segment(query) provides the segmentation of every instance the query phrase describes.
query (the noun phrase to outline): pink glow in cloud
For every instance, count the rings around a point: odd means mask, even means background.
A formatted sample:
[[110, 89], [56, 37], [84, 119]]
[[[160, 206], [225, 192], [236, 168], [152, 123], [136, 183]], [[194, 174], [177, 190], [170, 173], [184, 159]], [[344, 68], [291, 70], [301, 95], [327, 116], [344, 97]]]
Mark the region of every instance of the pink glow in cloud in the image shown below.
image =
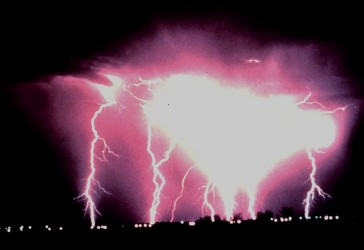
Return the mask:
[[[287, 204], [295, 204], [308, 214], [312, 208], [310, 202], [320, 196], [329, 196], [324, 193], [325, 187], [320, 187], [320, 170], [335, 165], [328, 160], [334, 155], [339, 154], [349, 132], [351, 121], [349, 100], [334, 98], [344, 88], [329, 66], [320, 64], [315, 53], [318, 48], [313, 45], [272, 45], [260, 50], [251, 48], [251, 44], [237, 44], [230, 41], [223, 41], [205, 31], [197, 29], [175, 29], [171, 31], [163, 30], [152, 36], [141, 39], [130, 47], [124, 58], [112, 57], [109, 63], [94, 63], [92, 74], [68, 76], [57, 76], [52, 81], [53, 89], [46, 89], [53, 96], [54, 108], [52, 123], [58, 128], [60, 133], [69, 137], [68, 147], [78, 167], [80, 198], [85, 198], [86, 210], [94, 227], [97, 209], [106, 198], [120, 201], [114, 210], [132, 209], [135, 219], [152, 223], [171, 220], [171, 210], [175, 220], [193, 220], [203, 216], [218, 214], [229, 219], [234, 213], [241, 213], [247, 218], [254, 218], [258, 211], [266, 209], [276, 209]], [[295, 196], [293, 192], [286, 196], [287, 203], [275, 203], [271, 195], [283, 185], [297, 185], [300, 190]], [[237, 35], [230, 40], [241, 40]], [[104, 189], [113, 195], [104, 194]]]

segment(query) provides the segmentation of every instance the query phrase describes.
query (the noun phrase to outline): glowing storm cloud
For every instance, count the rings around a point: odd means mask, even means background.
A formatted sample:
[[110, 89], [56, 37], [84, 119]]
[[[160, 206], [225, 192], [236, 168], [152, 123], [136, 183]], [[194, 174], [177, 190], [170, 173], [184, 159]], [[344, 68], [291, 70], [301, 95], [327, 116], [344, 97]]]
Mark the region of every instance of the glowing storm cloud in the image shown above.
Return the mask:
[[220, 86], [217, 81], [205, 77], [197, 76], [175, 75], [166, 80], [163, 85], [155, 90], [152, 101], [145, 104], [143, 109], [150, 122], [164, 131], [170, 140], [178, 145], [192, 158], [196, 165], [208, 178], [216, 189], [224, 202], [226, 218], [231, 218], [234, 210], [234, 198], [238, 190], [247, 191], [250, 201], [249, 210], [252, 217], [255, 218], [254, 206], [256, 189], [258, 184], [275, 164], [284, 159], [303, 149], [315, 149], [329, 146], [335, 138], [335, 125], [330, 116], [317, 110], [304, 110], [299, 107], [305, 103], [299, 103], [292, 98], [285, 96], [273, 96], [265, 97], [256, 95], [244, 88], [228, 88]]
[[[186, 178], [190, 171], [195, 167], [206, 176], [208, 182], [205, 187], [202, 206], [209, 209], [212, 221], [216, 213], [209, 194], [216, 190], [223, 203], [225, 218], [230, 219], [235, 211], [235, 197], [239, 191], [247, 193], [248, 201], [248, 212], [254, 220], [256, 216], [255, 205], [258, 185], [263, 180], [276, 164], [300, 151], [305, 150], [311, 163], [310, 188], [305, 199], [305, 216], [309, 217], [310, 203], [316, 192], [323, 197], [328, 196], [316, 183], [315, 178], [317, 167], [313, 153], [331, 145], [335, 139], [337, 130], [331, 115], [337, 111], [347, 109], [342, 107], [329, 111], [320, 103], [309, 101], [311, 92], [304, 98], [285, 95], [259, 95], [244, 87], [223, 86], [218, 80], [199, 75], [175, 74], [163, 79], [158, 79], [151, 81], [141, 80], [135, 84], [127, 84], [119, 76], [105, 75], [111, 82], [112, 86], [96, 85], [106, 102], [99, 107], [90, 121], [94, 137], [91, 143], [90, 156], [90, 171], [84, 191], [78, 198], [84, 197], [87, 201], [86, 211], [89, 210], [92, 228], [95, 226], [96, 205], [93, 199], [92, 191], [95, 184], [105, 192], [95, 177], [97, 168], [94, 160], [107, 161], [106, 153], [120, 157], [110, 149], [105, 139], [97, 133], [95, 122], [103, 110], [117, 103], [116, 98], [120, 92], [127, 93], [135, 103], [139, 105], [146, 119], [147, 141], [145, 149], [150, 158], [155, 188], [153, 194], [153, 200], [149, 210], [149, 221], [152, 225], [156, 222], [164, 188], [168, 180], [164, 175], [161, 167], [168, 162], [174, 150], [178, 148], [187, 155], [194, 164], [183, 177], [180, 195], [175, 199], [172, 212], [173, 220], [178, 200], [182, 197]], [[153, 147], [154, 133], [156, 129], [163, 132], [170, 145], [156, 150]], [[96, 156], [96, 143], [102, 143], [101, 157]], [[158, 161], [156, 151], [163, 151], [163, 155]], [[145, 92], [151, 93], [149, 98], [145, 98]]]
[[[300, 179], [297, 185], [303, 186], [303, 195], [299, 194], [299, 203], [308, 219], [315, 196], [329, 197], [320, 186], [319, 169], [325, 161], [342, 142], [348, 122], [343, 112], [348, 107], [326, 98], [329, 94], [323, 93], [330, 80], [329, 76], [310, 64], [307, 50], [287, 47], [272, 49], [272, 53], [258, 59], [248, 56], [232, 61], [229, 53], [225, 56], [217, 55], [208, 34], [173, 32], [170, 39], [168, 32], [158, 36], [143, 49], [128, 58], [123, 65], [98, 65], [89, 76], [58, 76], [53, 79], [55, 86], [63, 90], [71, 86], [81, 94], [66, 97], [76, 103], [73, 112], [63, 110], [55, 116], [59, 125], [68, 118], [73, 122], [72, 126], [62, 125], [70, 137], [84, 138], [70, 144], [70, 151], [77, 159], [85, 172], [80, 171], [85, 178], [82, 183], [82, 190], [77, 199], [85, 201], [85, 211], [91, 221], [91, 228], [95, 227], [103, 193], [113, 193], [113, 197], [121, 195], [136, 217], [153, 224], [159, 221], [192, 220], [208, 214], [213, 221], [218, 214], [229, 220], [237, 213], [242, 213], [247, 218], [255, 218], [258, 211], [269, 206], [262, 203], [274, 190], [298, 176], [298, 172], [304, 173], [304, 180]], [[238, 47], [230, 49], [235, 53], [248, 53]], [[286, 169], [284, 174], [273, 173], [281, 167]], [[307, 80], [300, 81], [301, 75], [308, 75]], [[298, 62], [286, 61], [291, 58], [299, 58]], [[55, 89], [55, 96], [62, 92]], [[87, 103], [78, 98], [87, 98]]]

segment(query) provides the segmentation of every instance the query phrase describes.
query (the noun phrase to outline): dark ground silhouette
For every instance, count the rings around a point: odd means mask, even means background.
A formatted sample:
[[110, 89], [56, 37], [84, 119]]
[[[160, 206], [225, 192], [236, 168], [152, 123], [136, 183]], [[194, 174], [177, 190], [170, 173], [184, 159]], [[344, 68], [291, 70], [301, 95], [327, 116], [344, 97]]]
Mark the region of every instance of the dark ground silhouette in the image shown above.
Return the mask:
[[28, 246], [32, 244], [51, 248], [55, 246], [64, 247], [70, 247], [76, 244], [80, 244], [84, 247], [109, 247], [121, 248], [127, 246], [131, 248], [150, 247], [158, 247], [172, 249], [176, 247], [188, 247], [192, 248], [197, 246], [212, 247], [216, 246], [229, 247], [251, 245], [257, 247], [269, 246], [294, 248], [299, 246], [308, 245], [323, 246], [327, 247], [340, 245], [345, 247], [358, 246], [361, 241], [359, 221], [347, 219], [331, 220], [307, 220], [296, 217], [289, 222], [274, 222], [270, 220], [244, 220], [239, 223], [232, 223], [222, 220], [212, 222], [206, 217], [196, 221], [195, 225], [191, 226], [187, 223], [171, 223], [167, 222], [157, 223], [151, 227], [134, 228], [134, 224], [109, 226], [107, 230], [99, 229], [75, 228], [66, 228], [62, 231], [56, 230], [50, 232], [39, 226], [31, 230], [25, 230], [21, 232], [15, 227], [12, 232], [0, 231], [0, 240], [14, 246], [24, 245]]

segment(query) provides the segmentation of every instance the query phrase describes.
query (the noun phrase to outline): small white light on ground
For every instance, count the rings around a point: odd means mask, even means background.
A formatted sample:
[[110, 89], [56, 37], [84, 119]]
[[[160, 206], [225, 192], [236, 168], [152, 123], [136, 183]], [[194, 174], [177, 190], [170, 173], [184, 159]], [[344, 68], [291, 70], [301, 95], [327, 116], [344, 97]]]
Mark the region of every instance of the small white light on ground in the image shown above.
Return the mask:
[[333, 218], [333, 216], [329, 216], [329, 220], [332, 220]]
[[335, 219], [338, 220], [339, 218], [339, 216], [335, 216]]
[[237, 223], [240, 224], [241, 224], [241, 220], [237, 220]]
[[181, 223], [183, 226], [184, 222], [185, 221], [180, 221], [180, 225]]
[[292, 217], [291, 216], [287, 219], [290, 221], [292, 221]]
[[324, 220], [328, 220], [329, 217], [326, 215], [324, 216]]
[[59, 227], [59, 230], [62, 231], [63, 229], [63, 227]]
[[147, 226], [146, 222], [145, 224], [142, 225], [146, 228]]
[[196, 223], [194, 222], [189, 222], [189, 224], [188, 222], [189, 226], [195, 226]]

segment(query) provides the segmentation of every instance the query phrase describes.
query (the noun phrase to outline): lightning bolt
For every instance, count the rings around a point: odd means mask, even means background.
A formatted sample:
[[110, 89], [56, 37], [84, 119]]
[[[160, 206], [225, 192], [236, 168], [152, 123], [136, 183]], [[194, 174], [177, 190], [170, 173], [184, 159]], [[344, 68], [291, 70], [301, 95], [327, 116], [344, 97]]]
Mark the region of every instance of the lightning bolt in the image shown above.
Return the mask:
[[315, 190], [322, 198], [331, 197], [330, 195], [324, 192], [320, 186], [316, 183], [315, 176], [317, 170], [316, 161], [315, 157], [313, 155], [311, 150], [310, 149], [306, 149], [307, 154], [309, 159], [311, 162], [312, 170], [310, 174], [310, 181], [311, 187], [307, 193], [306, 197], [303, 202], [305, 205], [305, 218], [307, 219], [309, 218], [309, 214], [311, 203], [311, 201], [313, 201], [315, 197]]
[[157, 209], [160, 203], [160, 199], [161, 193], [166, 183], [166, 181], [164, 177], [159, 168], [166, 162], [168, 161], [173, 150], [175, 145], [174, 143], [171, 143], [168, 150], [164, 153], [164, 156], [161, 160], [157, 161], [151, 145], [152, 143], [152, 126], [150, 122], [148, 124], [148, 134], [147, 147], [147, 151], [150, 156], [152, 161], [151, 165], [152, 165], [154, 175], [153, 178], [153, 182], [155, 186], [155, 189], [153, 193], [153, 199], [152, 204], [149, 211], [150, 213], [150, 224], [155, 224], [156, 217], [157, 213]]
[[[306, 195], [306, 197], [303, 201], [305, 218], [307, 219], [310, 217], [309, 215], [311, 207], [311, 202], [314, 201], [315, 196], [315, 192], [324, 199], [328, 197], [331, 198], [331, 196], [322, 190], [322, 189], [317, 183], [315, 178], [317, 170], [316, 159], [313, 154], [312, 149], [308, 148], [306, 148], [306, 152], [309, 160], [310, 160], [311, 164], [311, 170], [309, 178], [310, 184], [311, 186]], [[318, 102], [308, 102], [309, 98], [311, 97], [312, 93], [310, 92], [303, 100], [297, 103], [297, 105], [305, 104], [312, 105], [317, 105], [324, 109], [326, 108], [325, 106]], [[336, 108], [332, 110], [326, 111], [322, 111], [323, 114], [333, 114], [337, 112], [338, 111], [346, 111], [347, 108], [352, 106], [356, 107], [352, 105], [347, 105], [345, 106]], [[323, 152], [316, 149], [317, 153], [323, 153]]]
[[181, 190], [179, 195], [175, 200], [173, 205], [173, 209], [172, 209], [170, 222], [173, 222], [174, 220], [175, 215], [175, 211], [177, 206], [178, 201], [180, 200], [183, 194], [185, 186], [184, 185], [186, 179], [188, 175], [193, 168], [195, 168], [195, 166], [193, 166], [189, 168], [186, 172], [182, 180], [181, 186]]
[[[164, 156], [158, 162], [154, 152], [152, 148], [152, 141], [153, 137], [152, 122], [148, 120], [147, 129], [147, 145], [146, 149], [151, 159], [151, 164], [153, 171], [153, 182], [155, 186], [155, 189], [153, 193], [153, 198], [151, 206], [149, 210], [149, 224], [153, 225], [156, 221], [157, 211], [160, 203], [160, 199], [162, 191], [166, 183], [166, 179], [160, 170], [160, 167], [170, 159], [170, 156], [176, 144], [173, 142], [171, 142], [169, 148], [164, 152]], [[154, 95], [152, 88], [152, 84], [155, 84], [159, 82], [159, 80], [150, 81], [144, 80], [139, 76], [139, 82], [131, 85], [135, 86], [133, 87], [147, 86], [147, 90]], [[139, 97], [135, 94], [128, 88], [124, 86], [123, 90], [127, 92], [131, 97], [138, 101], [143, 102], [141, 103], [146, 104], [150, 101]], [[143, 110], [146, 117], [148, 117], [145, 110], [143, 105], [140, 105]]]
[[203, 211], [204, 207], [207, 207], [210, 211], [210, 217], [212, 222], [216, 221], [215, 220], [215, 215], [216, 213], [211, 203], [209, 202], [208, 197], [209, 193], [213, 191], [214, 187], [213, 183], [210, 180], [206, 185], [203, 198], [204, 200], [202, 207], [202, 213], [203, 215]]
[[[91, 228], [95, 227], [95, 216], [100, 213], [97, 208], [92, 195], [96, 185], [102, 192], [107, 192], [96, 179], [97, 166], [96, 161], [107, 162], [107, 156], [110, 155], [117, 157], [119, 156], [111, 150], [106, 141], [98, 132], [96, 126], [96, 121], [104, 110], [117, 103], [115, 96], [119, 88], [130, 95], [134, 100], [138, 101], [141, 108], [147, 120], [146, 124], [147, 136], [146, 151], [150, 158], [150, 166], [153, 172], [153, 180], [154, 188], [153, 197], [149, 211], [149, 221], [150, 225], [156, 224], [158, 209], [161, 203], [161, 195], [167, 181], [160, 168], [170, 160], [173, 151], [178, 142], [180, 137], [170, 137], [170, 145], [164, 152], [161, 158], [156, 156], [156, 152], [153, 148], [154, 133], [153, 126], [157, 126], [166, 114], [162, 112], [169, 112], [169, 109], [164, 109], [169, 102], [170, 99], [159, 101], [157, 94], [166, 94], [163, 92], [154, 92], [153, 84], [161, 83], [161, 80], [146, 81], [140, 78], [138, 83], [127, 85], [122, 84], [121, 79], [113, 76], [107, 75], [106, 77], [112, 82], [112, 86], [106, 86], [98, 84], [95, 85], [103, 96], [107, 103], [101, 104], [93, 115], [91, 121], [91, 127], [93, 138], [90, 144], [89, 159], [89, 167], [90, 171], [83, 193], [78, 198], [84, 198], [86, 202], [85, 212], [89, 212], [91, 223]], [[305, 208], [305, 217], [308, 218], [311, 205], [316, 193], [322, 197], [331, 197], [323, 191], [316, 181], [316, 174], [317, 170], [316, 161], [312, 150], [319, 152], [314, 146], [306, 146], [306, 152], [311, 164], [310, 183], [311, 186], [304, 200]], [[203, 196], [202, 215], [207, 208], [210, 212], [211, 221], [214, 221], [216, 212], [211, 201], [209, 200], [211, 191], [214, 195], [215, 187], [220, 193], [224, 192], [219, 185], [217, 185], [211, 178], [206, 185]], [[318, 102], [312, 101], [308, 101], [313, 94], [310, 92], [303, 100], [292, 104], [301, 105], [316, 105], [323, 109], [320, 113], [329, 115], [341, 111], [345, 111], [350, 105], [327, 111], [325, 106]], [[254, 208], [256, 200], [256, 191], [257, 184], [254, 185], [246, 190], [248, 197], [248, 211], [252, 219], [256, 218]], [[179, 196], [175, 199], [171, 213], [171, 222], [174, 221], [177, 205], [183, 194], [185, 187], [185, 181], [190, 172], [195, 166], [187, 170], [181, 182], [181, 190]], [[148, 91], [152, 94], [152, 98], [145, 98], [139, 94], [137, 87], [146, 86]], [[228, 220], [231, 219], [232, 213], [234, 209], [234, 204], [225, 203], [226, 215]], [[152, 109], [148, 105], [155, 101], [157, 106], [153, 106]], [[99, 143], [101, 147], [99, 155], [96, 153]], [[155, 117], [155, 111], [158, 110], [158, 116]], [[174, 95], [168, 97], [173, 101]], [[171, 86], [183, 86], [179, 84]], [[129, 86], [135, 87], [135, 89], [129, 88]], [[180, 100], [176, 100], [177, 106]], [[169, 117], [166, 121], [170, 123]], [[230, 195], [225, 196], [231, 199]], [[171, 94], [175, 94], [174, 89]], [[171, 125], [176, 124], [172, 121]], [[234, 188], [228, 190], [232, 191]]]
[[[90, 228], [92, 229], [95, 227], [96, 221], [95, 223], [96, 214], [100, 214], [97, 208], [92, 196], [92, 192], [96, 191], [92, 188], [96, 184], [99, 189], [105, 193], [109, 194], [101, 185], [95, 177], [96, 173], [96, 167], [95, 158], [103, 162], [107, 162], [106, 153], [110, 154], [118, 158], [120, 157], [110, 149], [105, 139], [100, 136], [96, 127], [96, 121], [101, 113], [107, 108], [117, 103], [115, 95], [117, 88], [120, 84], [120, 79], [117, 78], [110, 75], [106, 75], [112, 82], [114, 86], [95, 85], [100, 91], [104, 98], [108, 102], [101, 104], [97, 110], [93, 115], [91, 119], [91, 128], [93, 135], [93, 139], [90, 144], [89, 159], [89, 164], [90, 172], [87, 178], [86, 187], [85, 185], [84, 192], [79, 196], [75, 198], [78, 199], [84, 198], [86, 201], [85, 213], [89, 212], [91, 224]], [[101, 157], [95, 153], [96, 147], [98, 142], [102, 144]]]

